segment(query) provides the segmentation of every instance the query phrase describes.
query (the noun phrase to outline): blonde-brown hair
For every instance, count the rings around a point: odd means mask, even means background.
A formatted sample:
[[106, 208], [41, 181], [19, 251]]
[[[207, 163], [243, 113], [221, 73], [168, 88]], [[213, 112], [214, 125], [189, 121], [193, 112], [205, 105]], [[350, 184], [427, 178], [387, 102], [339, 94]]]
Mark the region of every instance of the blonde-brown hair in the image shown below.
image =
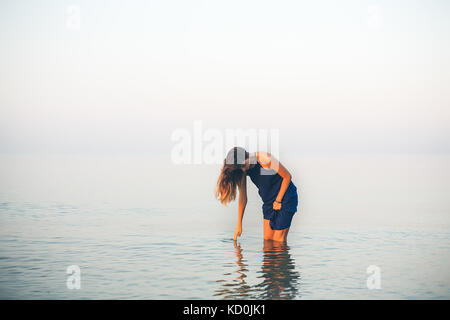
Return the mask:
[[236, 191], [237, 187], [242, 181], [246, 174], [243, 169], [245, 167], [246, 161], [249, 157], [249, 153], [244, 149], [240, 147], [233, 147], [228, 153], [226, 157], [220, 174], [217, 182], [216, 193], [216, 198], [224, 205], [236, 199]]

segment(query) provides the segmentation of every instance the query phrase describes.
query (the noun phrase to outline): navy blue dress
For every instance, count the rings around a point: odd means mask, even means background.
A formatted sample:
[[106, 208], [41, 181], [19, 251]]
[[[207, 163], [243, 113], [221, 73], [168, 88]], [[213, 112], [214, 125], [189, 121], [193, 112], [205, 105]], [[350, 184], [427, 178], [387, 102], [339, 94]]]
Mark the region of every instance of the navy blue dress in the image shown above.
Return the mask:
[[262, 209], [264, 217], [264, 219], [270, 220], [270, 227], [274, 230], [281, 230], [290, 227], [293, 216], [297, 210], [298, 201], [297, 188], [291, 180], [281, 202], [281, 210], [273, 210], [273, 204], [280, 190], [283, 178], [273, 169], [264, 169], [257, 160], [257, 164], [246, 172], [258, 189], [258, 192], [263, 201]]

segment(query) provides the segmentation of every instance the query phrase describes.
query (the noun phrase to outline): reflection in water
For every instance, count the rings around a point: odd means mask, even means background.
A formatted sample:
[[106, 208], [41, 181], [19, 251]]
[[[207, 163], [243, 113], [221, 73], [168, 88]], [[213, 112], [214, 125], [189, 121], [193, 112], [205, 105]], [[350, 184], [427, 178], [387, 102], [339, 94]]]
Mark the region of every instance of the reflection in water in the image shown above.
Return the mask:
[[263, 253], [263, 258], [261, 270], [257, 272], [257, 279], [263, 279], [252, 286], [247, 279], [249, 272], [247, 261], [243, 257], [243, 250], [240, 245], [235, 241], [234, 245], [235, 249], [237, 269], [235, 263], [228, 263], [223, 266], [227, 269], [233, 268], [235, 272], [225, 272], [223, 275], [225, 279], [232, 277], [231, 281], [229, 280], [217, 280], [221, 287], [216, 290], [215, 296], [220, 296], [224, 299], [293, 299], [297, 298], [300, 279], [300, 274], [295, 268], [295, 262], [291, 257], [289, 251], [289, 246], [285, 243], [275, 242], [271, 240], [264, 240]]

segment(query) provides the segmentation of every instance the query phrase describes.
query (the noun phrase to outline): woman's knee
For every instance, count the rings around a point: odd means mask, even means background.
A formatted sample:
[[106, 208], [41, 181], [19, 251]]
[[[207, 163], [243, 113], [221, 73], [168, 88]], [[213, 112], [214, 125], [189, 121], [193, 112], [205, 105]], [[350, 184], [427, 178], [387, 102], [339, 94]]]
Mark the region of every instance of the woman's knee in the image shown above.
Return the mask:
[[263, 236], [264, 240], [272, 240], [274, 236], [274, 232], [273, 230], [269, 230], [265, 229], [264, 232]]
[[268, 235], [264, 235], [263, 238], [265, 240], [273, 240], [273, 237]]
[[278, 241], [283, 242], [281, 241], [286, 241], [289, 228], [285, 228], [287, 229], [280, 230], [276, 230], [273, 235], [272, 239], [275, 241]]
[[271, 229], [270, 225], [270, 221], [265, 219], [264, 220], [264, 225], [263, 236], [264, 240], [272, 240], [274, 234], [274, 230]]

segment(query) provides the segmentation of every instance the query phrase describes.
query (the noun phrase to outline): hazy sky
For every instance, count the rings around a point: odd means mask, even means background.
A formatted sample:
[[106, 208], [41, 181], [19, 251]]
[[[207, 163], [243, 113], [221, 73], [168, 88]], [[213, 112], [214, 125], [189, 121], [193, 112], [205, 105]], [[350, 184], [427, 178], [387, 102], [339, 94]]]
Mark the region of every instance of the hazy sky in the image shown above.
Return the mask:
[[[192, 129], [193, 120], [201, 120], [205, 128], [255, 128], [280, 130], [281, 148], [284, 153], [385, 153], [450, 152], [450, 1], [336, 1], [236, 0], [93, 1], [35, 1], [1, 0], [0, 8], [0, 152], [72, 152], [167, 153], [172, 149], [171, 133], [177, 128]], [[78, 30], [76, 22], [78, 8], [80, 21]]]

